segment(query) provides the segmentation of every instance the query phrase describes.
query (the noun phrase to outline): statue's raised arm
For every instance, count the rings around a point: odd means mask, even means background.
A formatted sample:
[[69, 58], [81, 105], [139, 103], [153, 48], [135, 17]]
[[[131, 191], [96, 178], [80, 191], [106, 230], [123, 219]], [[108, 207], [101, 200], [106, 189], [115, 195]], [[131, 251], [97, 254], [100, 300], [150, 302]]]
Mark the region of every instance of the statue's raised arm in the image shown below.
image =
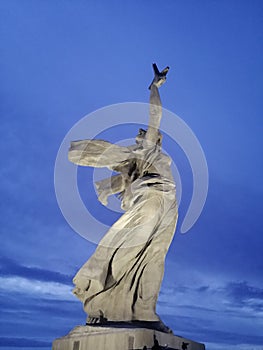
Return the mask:
[[160, 72], [156, 64], [154, 62], [153, 66], [154, 74], [154, 79], [149, 87], [150, 91], [150, 105], [149, 120], [149, 124], [148, 129], [146, 133], [146, 140], [154, 144], [158, 143], [160, 136], [159, 131], [160, 123], [162, 115], [162, 108], [161, 101], [158, 89], [166, 80], [166, 76], [168, 72], [169, 68], [168, 66]]

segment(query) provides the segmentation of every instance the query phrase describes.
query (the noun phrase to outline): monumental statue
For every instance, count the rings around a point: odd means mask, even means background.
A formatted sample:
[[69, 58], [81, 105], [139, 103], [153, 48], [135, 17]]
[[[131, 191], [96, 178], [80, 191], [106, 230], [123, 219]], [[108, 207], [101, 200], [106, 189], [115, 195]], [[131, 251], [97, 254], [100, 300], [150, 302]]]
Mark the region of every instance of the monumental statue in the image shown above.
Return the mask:
[[118, 173], [110, 178], [97, 183], [98, 197], [101, 202], [106, 205], [108, 195], [118, 193], [121, 200], [121, 207], [125, 212], [120, 218], [109, 230], [99, 244], [94, 254], [82, 267], [75, 276], [73, 281], [75, 285], [74, 294], [84, 303], [84, 308], [88, 315], [87, 323], [99, 323], [109, 321], [141, 321], [160, 322], [159, 317], [156, 313], [156, 303], [164, 272], [164, 263], [166, 254], [174, 234], [177, 218], [177, 209], [175, 191], [175, 186], [170, 167], [171, 159], [161, 151], [162, 137], [159, 128], [162, 115], [162, 107], [158, 89], [165, 81], [169, 66], [160, 72], [154, 63], [153, 66], [155, 75], [150, 87], [150, 98], [149, 125], [147, 130], [140, 129], [136, 139], [136, 144], [126, 147], [115, 145], [103, 140], [72, 141], [68, 156], [70, 161], [78, 165], [96, 167], [106, 167]]
[[67, 158], [72, 162], [80, 166], [99, 167], [106, 167], [114, 173], [111, 177], [96, 183], [99, 201], [107, 206], [108, 196], [115, 194], [120, 198], [124, 213], [102, 238], [95, 252], [77, 273], [73, 280], [75, 287], [73, 292], [82, 301], [88, 317], [85, 326], [77, 326], [67, 335], [53, 342], [52, 350], [88, 350], [92, 349], [103, 350], [160, 349], [184, 349], [190, 344], [190, 350], [204, 350], [204, 345], [172, 334], [171, 330], [163, 324], [156, 312], [156, 304], [164, 272], [165, 257], [174, 235], [178, 216], [175, 186], [170, 167], [171, 159], [162, 152], [162, 136], [159, 130], [162, 114], [162, 108], [159, 92], [160, 86], [165, 82], [169, 66], [160, 72], [154, 63], [154, 78], [150, 86], [149, 124], [147, 130], [139, 129], [134, 146], [121, 146], [99, 139], [72, 141]]

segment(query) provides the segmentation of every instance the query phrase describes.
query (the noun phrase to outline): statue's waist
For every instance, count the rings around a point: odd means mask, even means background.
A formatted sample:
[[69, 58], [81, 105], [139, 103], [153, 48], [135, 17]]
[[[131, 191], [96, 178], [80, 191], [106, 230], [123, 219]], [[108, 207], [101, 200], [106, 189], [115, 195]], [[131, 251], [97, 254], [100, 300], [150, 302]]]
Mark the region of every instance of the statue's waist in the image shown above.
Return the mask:
[[135, 201], [140, 197], [141, 197], [147, 192], [148, 195], [151, 192], [159, 193], [164, 196], [169, 200], [175, 200], [175, 183], [171, 180], [162, 176], [159, 174], [152, 173], [148, 173], [132, 182], [126, 189], [123, 196], [122, 203], [122, 209], [127, 210], [131, 205]]

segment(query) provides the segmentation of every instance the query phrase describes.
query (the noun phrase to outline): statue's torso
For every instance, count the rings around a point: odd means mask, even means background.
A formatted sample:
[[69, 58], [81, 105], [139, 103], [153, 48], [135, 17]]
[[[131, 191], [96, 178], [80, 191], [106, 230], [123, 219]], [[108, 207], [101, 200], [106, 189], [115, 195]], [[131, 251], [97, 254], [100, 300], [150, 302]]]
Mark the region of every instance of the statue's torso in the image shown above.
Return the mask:
[[143, 192], [148, 191], [156, 192], [169, 193], [172, 198], [175, 198], [175, 186], [170, 167], [171, 161], [170, 157], [158, 151], [139, 149], [133, 151], [130, 160], [129, 166], [126, 166], [122, 173], [125, 179], [125, 189], [122, 195], [122, 208], [126, 211]]

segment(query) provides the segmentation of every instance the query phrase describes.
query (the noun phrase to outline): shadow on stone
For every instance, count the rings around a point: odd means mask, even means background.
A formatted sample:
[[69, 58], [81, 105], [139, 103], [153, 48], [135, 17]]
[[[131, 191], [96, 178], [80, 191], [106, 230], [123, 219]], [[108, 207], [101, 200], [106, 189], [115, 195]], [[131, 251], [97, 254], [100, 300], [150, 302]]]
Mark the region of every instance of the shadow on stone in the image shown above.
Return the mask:
[[158, 331], [170, 334], [173, 334], [172, 330], [168, 327], [161, 321], [156, 322], [144, 321], [138, 321], [124, 322], [120, 322], [106, 321], [104, 318], [103, 322], [101, 319], [99, 322], [87, 322], [86, 325], [91, 326], [102, 327], [123, 328], [144, 328]]

